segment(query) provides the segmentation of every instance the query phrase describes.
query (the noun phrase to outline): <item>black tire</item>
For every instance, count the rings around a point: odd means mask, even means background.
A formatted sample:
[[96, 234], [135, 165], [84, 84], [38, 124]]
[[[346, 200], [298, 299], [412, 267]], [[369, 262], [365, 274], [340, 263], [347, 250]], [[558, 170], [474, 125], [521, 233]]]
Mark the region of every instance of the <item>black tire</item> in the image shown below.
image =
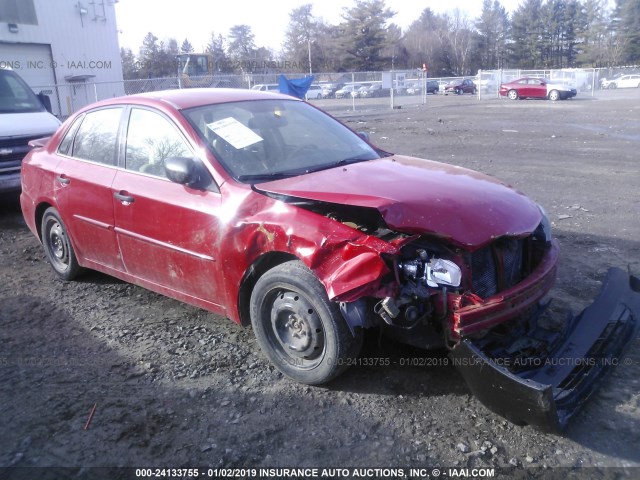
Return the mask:
[[560, 100], [561, 98], [561, 97], [560, 93], [556, 90], [552, 90], [548, 95], [549, 100], [554, 101]]
[[517, 100], [519, 97], [519, 95], [517, 91], [512, 89], [508, 91], [507, 96], [510, 100]]
[[325, 289], [318, 279], [304, 264], [297, 260], [287, 262], [277, 266], [267, 272], [257, 281], [250, 300], [250, 315], [255, 336], [262, 350], [277, 369], [287, 376], [298, 382], [311, 385], [318, 385], [328, 382], [343, 372], [352, 361], [359, 355], [362, 342], [362, 333], [359, 328], [354, 338], [336, 303], [329, 301]]
[[42, 241], [47, 259], [58, 276], [65, 280], [72, 280], [82, 273], [83, 269], [79, 264], [65, 226], [60, 218], [58, 211], [54, 208], [50, 206], [44, 213], [41, 224], [41, 229]]

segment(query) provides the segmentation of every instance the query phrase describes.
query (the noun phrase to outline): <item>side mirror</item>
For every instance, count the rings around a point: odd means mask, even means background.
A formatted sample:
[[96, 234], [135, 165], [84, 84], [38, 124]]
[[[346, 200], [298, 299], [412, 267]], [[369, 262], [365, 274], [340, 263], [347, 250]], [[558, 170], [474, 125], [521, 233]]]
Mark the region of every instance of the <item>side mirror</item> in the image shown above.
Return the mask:
[[52, 107], [50, 97], [43, 92], [41, 90], [41, 92], [37, 94], [37, 96], [40, 101], [45, 108], [49, 113], [52, 113]]
[[195, 163], [193, 158], [185, 157], [167, 157], [164, 161], [165, 170], [167, 178], [173, 182], [185, 185], [191, 184], [194, 180]]
[[361, 132], [357, 132], [358, 136], [364, 140], [369, 143], [370, 142], [370, 138], [368, 133], [363, 131], [359, 131]]

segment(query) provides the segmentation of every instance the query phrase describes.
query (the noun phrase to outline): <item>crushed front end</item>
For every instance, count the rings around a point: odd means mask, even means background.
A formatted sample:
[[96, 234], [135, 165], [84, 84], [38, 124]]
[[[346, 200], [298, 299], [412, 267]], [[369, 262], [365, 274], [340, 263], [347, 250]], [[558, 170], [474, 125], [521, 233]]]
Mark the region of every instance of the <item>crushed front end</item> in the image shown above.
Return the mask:
[[[548, 431], [560, 431], [594, 390], [605, 373], [617, 363], [626, 346], [635, 337], [640, 311], [640, 280], [620, 270], [611, 269], [600, 294], [593, 305], [560, 325], [541, 320], [545, 307], [541, 301], [554, 284], [557, 272], [558, 246], [551, 238], [548, 224], [544, 219], [533, 233], [517, 236], [503, 236], [473, 250], [451, 245], [445, 241], [428, 237], [413, 237], [401, 247], [390, 268], [396, 288], [394, 294], [382, 299], [368, 300], [374, 322], [382, 327], [386, 334], [400, 341], [423, 348], [449, 347], [452, 362], [463, 376], [472, 391], [488, 408], [518, 424], [531, 424]], [[345, 317], [367, 327], [362, 309], [342, 305]]]
[[[361, 176], [372, 180], [365, 186], [357, 182], [358, 172], [353, 166], [340, 172], [349, 179], [348, 189], [360, 188], [355, 196], [341, 193], [348, 188], [333, 177], [286, 180], [270, 185], [266, 195], [315, 215], [322, 232], [349, 232], [348, 241], [323, 240], [313, 256], [302, 256], [324, 285], [330, 299], [339, 303], [341, 312], [354, 336], [358, 328], [379, 327], [386, 336], [423, 349], [449, 349], [453, 363], [463, 376], [474, 394], [490, 409], [519, 424], [531, 424], [546, 430], [560, 431], [635, 337], [640, 311], [640, 280], [622, 271], [612, 269], [596, 302], [577, 317], [555, 324], [544, 313], [543, 299], [555, 283], [560, 249], [551, 234], [550, 223], [542, 207], [490, 179], [459, 170], [398, 158], [378, 163], [357, 164], [360, 169], [369, 168]], [[403, 188], [389, 191], [388, 176], [395, 175]], [[377, 187], [388, 196], [377, 197], [368, 194], [382, 178], [386, 183]], [[431, 169], [428, 176], [419, 177], [417, 166]], [[331, 195], [323, 191], [333, 185]]]

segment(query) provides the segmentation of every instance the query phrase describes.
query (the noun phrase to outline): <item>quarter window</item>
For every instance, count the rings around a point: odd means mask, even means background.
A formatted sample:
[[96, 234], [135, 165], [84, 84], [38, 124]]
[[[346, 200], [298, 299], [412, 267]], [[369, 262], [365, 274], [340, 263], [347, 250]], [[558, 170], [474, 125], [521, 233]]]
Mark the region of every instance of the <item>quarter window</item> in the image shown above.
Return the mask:
[[86, 114], [84, 120], [78, 129], [73, 146], [73, 151], [72, 155], [77, 158], [88, 160], [108, 165], [115, 166], [117, 161], [116, 149], [117, 137], [122, 108], [109, 108], [90, 112]]
[[148, 110], [134, 108], [131, 112], [127, 136], [127, 142], [125, 158], [125, 169], [162, 177], [166, 177], [164, 166], [164, 159], [171, 157], [193, 157], [188, 146], [174, 126], [165, 118], [159, 114]]
[[76, 133], [80, 124], [81, 124], [82, 117], [78, 117], [74, 122], [65, 135], [58, 148], [58, 151], [60, 154], [67, 155], [70, 153], [70, 149], [73, 141], [74, 136]]

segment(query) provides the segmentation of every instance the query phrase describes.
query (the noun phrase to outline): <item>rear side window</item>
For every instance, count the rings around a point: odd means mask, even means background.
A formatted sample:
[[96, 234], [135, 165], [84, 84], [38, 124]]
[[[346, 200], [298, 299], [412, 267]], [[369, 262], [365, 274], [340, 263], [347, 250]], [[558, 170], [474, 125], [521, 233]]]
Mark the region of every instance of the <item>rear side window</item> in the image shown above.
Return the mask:
[[84, 118], [74, 139], [72, 155], [74, 157], [91, 161], [107, 165], [115, 166], [117, 161], [116, 148], [118, 132], [122, 110], [122, 108], [108, 108], [94, 111], [87, 113]]

